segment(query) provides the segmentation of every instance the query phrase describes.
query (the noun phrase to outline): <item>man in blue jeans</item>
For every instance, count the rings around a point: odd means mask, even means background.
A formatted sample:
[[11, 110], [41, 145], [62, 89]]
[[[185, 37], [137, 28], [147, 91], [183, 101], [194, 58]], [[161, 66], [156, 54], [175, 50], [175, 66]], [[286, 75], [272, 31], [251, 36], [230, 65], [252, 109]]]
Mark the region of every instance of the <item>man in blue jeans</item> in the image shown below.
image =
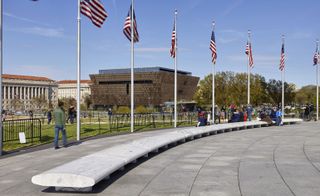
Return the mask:
[[60, 131], [62, 132], [62, 136], [63, 146], [66, 147], [67, 143], [67, 139], [65, 127], [65, 113], [63, 107], [63, 102], [59, 101], [58, 103], [58, 107], [54, 110], [55, 128], [54, 148], [55, 149], [59, 149], [58, 141], [59, 137], [59, 133]]
[[280, 108], [279, 107], [276, 113], [276, 116], [277, 120], [276, 121], [276, 125], [279, 126], [281, 125], [282, 117], [282, 112]]

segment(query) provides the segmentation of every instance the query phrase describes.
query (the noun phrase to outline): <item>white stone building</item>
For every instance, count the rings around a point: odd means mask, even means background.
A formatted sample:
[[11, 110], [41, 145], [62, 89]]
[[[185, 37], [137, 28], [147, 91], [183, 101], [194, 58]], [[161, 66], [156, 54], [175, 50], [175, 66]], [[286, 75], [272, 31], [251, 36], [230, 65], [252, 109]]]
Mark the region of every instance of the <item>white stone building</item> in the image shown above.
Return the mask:
[[2, 74], [3, 84], [2, 91], [3, 105], [3, 109], [11, 111], [24, 111], [42, 109], [47, 109], [50, 105], [54, 106], [57, 102], [57, 94], [58, 86], [55, 81], [45, 77], [33, 76], [20, 75]]
[[[75, 80], [60, 80], [62, 81], [58, 81], [58, 97], [59, 99], [64, 98], [72, 98], [76, 99], [77, 95], [77, 81]], [[90, 86], [91, 84], [91, 80], [81, 80], [80, 83], [80, 87], [81, 103], [83, 103], [86, 96], [91, 95], [91, 90]]]

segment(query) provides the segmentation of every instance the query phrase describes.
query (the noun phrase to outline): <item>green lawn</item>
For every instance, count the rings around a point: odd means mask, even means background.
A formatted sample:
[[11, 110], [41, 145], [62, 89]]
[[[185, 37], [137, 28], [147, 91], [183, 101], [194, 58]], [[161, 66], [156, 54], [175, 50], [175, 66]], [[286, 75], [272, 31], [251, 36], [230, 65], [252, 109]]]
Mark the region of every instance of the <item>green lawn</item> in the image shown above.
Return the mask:
[[[124, 123], [120, 121], [118, 123], [118, 129], [115, 123], [111, 126], [111, 130], [109, 122], [107, 118], [100, 118], [100, 124], [97, 118], [85, 119], [81, 119], [82, 124], [81, 125], [81, 132], [80, 134], [82, 139], [94, 136], [101, 135], [113, 135], [125, 133], [130, 133], [130, 124], [127, 123], [127, 121]], [[47, 126], [46, 121], [43, 121], [41, 127], [42, 131], [41, 132], [41, 139], [35, 137], [32, 142], [31, 139], [28, 139], [26, 144], [21, 144], [17, 141], [4, 142], [3, 149], [5, 151], [11, 151], [35, 146], [49, 143], [53, 143], [54, 135], [54, 124], [48, 125]], [[168, 128], [172, 128], [172, 121], [164, 121], [158, 120], [153, 123], [145, 124], [140, 122], [136, 122], [135, 128], [135, 132], [145, 131], [159, 129]], [[76, 132], [76, 123], [72, 124], [67, 124], [66, 126], [67, 136], [68, 140], [76, 140], [77, 133]], [[179, 122], [177, 126], [195, 126], [196, 122], [185, 121], [183, 122]], [[60, 138], [61, 140], [61, 133]]]

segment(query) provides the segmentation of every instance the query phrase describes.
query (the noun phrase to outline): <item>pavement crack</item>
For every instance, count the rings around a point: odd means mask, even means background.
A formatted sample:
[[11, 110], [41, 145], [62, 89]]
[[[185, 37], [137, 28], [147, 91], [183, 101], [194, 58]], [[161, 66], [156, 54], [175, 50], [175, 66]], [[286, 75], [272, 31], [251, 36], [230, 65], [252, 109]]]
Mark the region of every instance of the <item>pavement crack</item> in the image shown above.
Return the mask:
[[[163, 167], [160, 171], [153, 176], [147, 184], [145, 184], [145, 185], [141, 191], [139, 192], [138, 196], [141, 196], [142, 194], [146, 189], [153, 181], [155, 179], [164, 171], [171, 165], [175, 163], [176, 161], [177, 160], [184, 156], [188, 153], [190, 153], [190, 150], [189, 152], [187, 148], [184, 153], [183, 153], [179, 156], [177, 157], [169, 163]], [[196, 140], [194, 140], [191, 142], [184, 143], [187, 144], [191, 144], [192, 142], [196, 142]], [[209, 141], [207, 142], [205, 142], [205, 144], [209, 143]]]
[[[302, 149], [305, 156], [308, 161], [316, 170], [320, 175], [320, 169], [315, 165], [307, 154], [305, 150], [305, 147], [306, 139], [303, 144], [303, 149]], [[318, 133], [313, 136], [320, 134]]]
[[188, 194], [190, 196], [193, 188], [194, 184], [196, 181], [201, 170], [204, 166], [205, 164], [206, 166], [207, 161], [214, 155], [216, 154], [217, 150], [214, 152], [209, 156], [208, 157], [203, 163], [201, 167], [199, 169], [195, 177], [194, 178], [194, 179]]
[[276, 151], [278, 148], [280, 144], [280, 143], [274, 148], [273, 153], [273, 159], [274, 165], [276, 169], [277, 172], [281, 178], [284, 183], [290, 191], [292, 194], [292, 195], [296, 196], [296, 194], [294, 192], [285, 180], [280, 171], [276, 163], [275, 159], [275, 155]]
[[268, 135], [268, 136], [263, 137], [255, 141], [248, 145], [248, 146], [241, 154], [241, 156], [239, 159], [239, 161], [237, 169], [237, 173], [238, 187], [240, 195], [241, 196], [243, 196], [242, 189], [241, 190], [240, 175], [240, 170], [242, 159], [242, 158], [241, 157], [250, 149], [248, 148], [250, 148], [255, 144], [262, 141], [267, 138], [272, 137], [272, 135]]

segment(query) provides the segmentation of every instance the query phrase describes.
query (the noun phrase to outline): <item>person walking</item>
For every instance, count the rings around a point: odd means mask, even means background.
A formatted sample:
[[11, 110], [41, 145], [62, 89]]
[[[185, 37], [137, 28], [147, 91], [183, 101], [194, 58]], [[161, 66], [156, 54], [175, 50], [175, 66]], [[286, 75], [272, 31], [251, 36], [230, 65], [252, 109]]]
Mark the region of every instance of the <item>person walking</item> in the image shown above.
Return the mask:
[[54, 149], [59, 149], [58, 141], [59, 139], [59, 133], [61, 130], [62, 135], [62, 139], [63, 145], [65, 148], [67, 145], [67, 139], [65, 127], [65, 113], [63, 107], [64, 103], [60, 101], [58, 102], [58, 106], [54, 111], [55, 129], [54, 128], [55, 133], [54, 142]]

